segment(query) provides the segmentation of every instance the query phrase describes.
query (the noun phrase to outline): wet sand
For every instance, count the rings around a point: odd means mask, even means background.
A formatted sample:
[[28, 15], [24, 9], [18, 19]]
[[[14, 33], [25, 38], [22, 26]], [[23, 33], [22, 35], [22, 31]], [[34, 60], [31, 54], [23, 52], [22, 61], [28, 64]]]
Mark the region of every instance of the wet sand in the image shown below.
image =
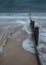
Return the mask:
[[[0, 59], [0, 65], [38, 65], [37, 60], [35, 54], [30, 53], [24, 50], [22, 46], [22, 42], [25, 38], [26, 40], [27, 35], [28, 36], [26, 32], [22, 30], [21, 32], [23, 32], [15, 38], [12, 37], [13, 35], [10, 37], [9, 38], [5, 47], [4, 46], [4, 51], [3, 55]], [[18, 28], [20, 27], [16, 28], [15, 29], [13, 33], [13, 34], [17, 31], [21, 29], [23, 27]], [[1, 28], [0, 30], [1, 32]], [[0, 40], [0, 42], [1, 42], [1, 41]], [[0, 45], [1, 45], [1, 44], [0, 43]]]

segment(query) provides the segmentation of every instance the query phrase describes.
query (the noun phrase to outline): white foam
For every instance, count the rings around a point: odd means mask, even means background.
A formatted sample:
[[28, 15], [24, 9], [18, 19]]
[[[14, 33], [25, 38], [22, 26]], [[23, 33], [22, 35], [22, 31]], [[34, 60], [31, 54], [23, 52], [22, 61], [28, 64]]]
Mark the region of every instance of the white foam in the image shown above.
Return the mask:
[[41, 51], [41, 55], [42, 54], [41, 50], [44, 49], [46, 49], [46, 45], [42, 44], [39, 44], [37, 48], [39, 51], [40, 53]]
[[[40, 28], [39, 32], [41, 33], [43, 33], [41, 32], [46, 33], [46, 28], [44, 27], [40, 27]], [[45, 35], [46, 35], [46, 34], [45, 33]]]
[[42, 54], [44, 55], [39, 55], [42, 65], [46, 65], [46, 55]]
[[32, 34], [30, 27], [30, 25], [24, 25], [23, 30], [25, 30], [28, 34]]
[[45, 65], [46, 63], [46, 53], [42, 52], [43, 48], [46, 52], [46, 46], [43, 44], [39, 44], [37, 48], [39, 53], [39, 55], [42, 65]]
[[35, 52], [34, 45], [32, 40], [29, 39], [31, 38], [28, 38], [22, 42], [22, 47], [27, 51], [34, 54]]
[[42, 41], [46, 43], [46, 33], [40, 33], [39, 36], [39, 41]]
[[39, 22], [35, 22], [35, 25], [33, 26], [37, 27], [41, 27], [41, 26]]
[[40, 16], [31, 16], [32, 18], [33, 20], [33, 18], [38, 19], [46, 19], [46, 16], [42, 16], [38, 15]]

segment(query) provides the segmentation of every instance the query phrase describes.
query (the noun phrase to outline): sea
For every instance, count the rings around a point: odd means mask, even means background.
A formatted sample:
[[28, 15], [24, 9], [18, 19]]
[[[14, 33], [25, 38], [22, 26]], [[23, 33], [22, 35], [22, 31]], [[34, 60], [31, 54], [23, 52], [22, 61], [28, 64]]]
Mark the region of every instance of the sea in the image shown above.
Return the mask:
[[37, 13], [35, 12], [39, 13], [43, 13], [44, 12], [45, 14], [46, 10], [46, 0], [0, 0], [0, 12], [7, 13], [28, 13], [26, 12], [30, 13], [28, 12], [33, 13], [31, 12]]

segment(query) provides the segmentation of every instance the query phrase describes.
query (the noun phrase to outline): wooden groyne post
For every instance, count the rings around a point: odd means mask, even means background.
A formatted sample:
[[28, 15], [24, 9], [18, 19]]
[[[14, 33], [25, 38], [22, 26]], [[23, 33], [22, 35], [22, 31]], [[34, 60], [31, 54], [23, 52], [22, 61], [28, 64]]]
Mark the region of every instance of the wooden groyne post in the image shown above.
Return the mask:
[[39, 27], [34, 27], [34, 32], [33, 36], [34, 42], [35, 52], [37, 53], [35, 53], [38, 61], [38, 65], [42, 65], [39, 57], [39, 53], [37, 49], [38, 43], [39, 31]]
[[39, 27], [34, 27], [34, 31], [33, 34], [34, 40], [36, 44], [36, 46], [38, 46], [38, 42], [39, 32]]
[[34, 30], [34, 25], [35, 21], [31, 20], [30, 21], [30, 27], [32, 30], [33, 32]]
[[37, 49], [38, 42], [39, 32], [39, 27], [35, 27], [34, 24], [35, 22], [31, 20], [30, 22], [30, 26], [32, 30], [33, 35], [32, 33], [34, 44], [35, 52], [38, 63], [38, 65], [42, 65], [39, 57], [39, 53]]

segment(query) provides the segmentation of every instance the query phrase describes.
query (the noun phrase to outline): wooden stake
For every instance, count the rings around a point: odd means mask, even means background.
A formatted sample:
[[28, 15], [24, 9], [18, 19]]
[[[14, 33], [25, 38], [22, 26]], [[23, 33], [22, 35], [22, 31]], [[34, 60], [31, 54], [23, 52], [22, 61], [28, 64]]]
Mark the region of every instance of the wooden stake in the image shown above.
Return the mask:
[[30, 26], [32, 29], [33, 32], [34, 30], [34, 23], [36, 22], [31, 20], [30, 22]]
[[34, 35], [33, 33], [35, 44], [36, 42], [36, 47], [38, 45], [38, 41], [39, 31], [39, 27], [34, 27]]

